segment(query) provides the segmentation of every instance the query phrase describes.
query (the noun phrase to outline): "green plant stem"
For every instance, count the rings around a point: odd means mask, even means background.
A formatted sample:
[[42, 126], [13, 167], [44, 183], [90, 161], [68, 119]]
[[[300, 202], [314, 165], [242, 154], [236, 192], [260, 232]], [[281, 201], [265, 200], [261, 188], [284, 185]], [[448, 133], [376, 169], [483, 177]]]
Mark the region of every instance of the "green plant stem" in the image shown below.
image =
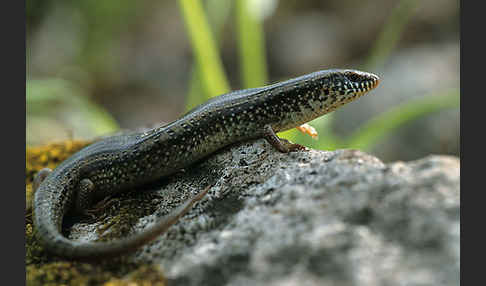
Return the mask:
[[366, 62], [363, 67], [364, 70], [373, 70], [379, 68], [381, 68], [390, 54], [395, 48], [400, 38], [405, 27], [413, 13], [418, 6], [419, 2], [418, 0], [401, 0], [396, 7], [392, 10], [388, 20], [384, 26], [383, 24], [383, 30], [376, 41]]
[[186, 27], [196, 59], [198, 72], [201, 78], [202, 85], [210, 96], [214, 96], [228, 92], [230, 90], [229, 85], [224, 72], [221, 60], [217, 52], [218, 50], [213, 37], [201, 3], [199, 0], [179, 0], [179, 4], [184, 20]]
[[236, 0], [236, 21], [238, 32], [239, 52], [242, 81], [245, 88], [250, 88], [262, 86], [267, 83], [267, 72], [265, 52], [264, 34], [262, 26], [262, 20], [252, 13], [250, 12], [248, 0]]
[[[206, 9], [210, 26], [213, 32], [214, 37], [217, 44], [221, 42], [223, 27], [230, 13], [232, 2], [228, 1], [208, 0], [206, 3]], [[186, 111], [187, 111], [208, 100], [215, 94], [212, 95], [206, 91], [201, 81], [202, 76], [198, 73], [202, 70], [198, 66], [196, 61], [191, 69], [191, 74], [185, 107]]]
[[450, 108], [458, 107], [460, 102], [460, 93], [458, 89], [452, 89], [428, 95], [418, 99], [411, 100], [392, 108], [373, 118], [359, 128], [359, 130], [349, 137], [345, 142], [343, 147], [350, 148], [350, 147], [364, 150], [368, 150], [381, 139], [392, 132], [395, 129], [402, 126], [406, 123], [435, 112]]

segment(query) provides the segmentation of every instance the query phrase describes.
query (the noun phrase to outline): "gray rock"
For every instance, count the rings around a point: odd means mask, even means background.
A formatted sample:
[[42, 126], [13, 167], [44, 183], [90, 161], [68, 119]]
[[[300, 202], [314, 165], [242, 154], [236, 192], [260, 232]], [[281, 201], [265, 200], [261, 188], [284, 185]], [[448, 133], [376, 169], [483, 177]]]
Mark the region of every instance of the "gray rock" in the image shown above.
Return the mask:
[[208, 185], [213, 184], [209, 194], [163, 236], [126, 258], [135, 263], [153, 263], [160, 265], [171, 285], [459, 285], [459, 158], [444, 156], [430, 156], [416, 161], [385, 164], [375, 157], [356, 150], [340, 150], [332, 152], [311, 150], [285, 154], [277, 152], [262, 139], [228, 148], [186, 171], [151, 187], [150, 190], [129, 195], [130, 200], [150, 199], [157, 209], [156, 213], [141, 218], [133, 227], [137, 232], [146, 227], [173, 207]]

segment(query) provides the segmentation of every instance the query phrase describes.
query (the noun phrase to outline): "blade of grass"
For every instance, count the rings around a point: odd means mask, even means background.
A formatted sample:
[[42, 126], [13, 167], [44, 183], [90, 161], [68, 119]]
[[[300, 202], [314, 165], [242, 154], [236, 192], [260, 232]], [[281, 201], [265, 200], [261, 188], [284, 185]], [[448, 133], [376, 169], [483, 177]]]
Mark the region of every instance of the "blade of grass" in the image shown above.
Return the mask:
[[419, 2], [418, 0], [401, 0], [396, 7], [392, 10], [388, 20], [384, 26], [383, 24], [383, 29], [373, 47], [369, 56], [363, 68], [365, 70], [370, 70], [379, 68], [383, 65], [390, 54], [396, 46], [401, 36], [405, 26], [408, 22], [413, 13], [418, 6]]
[[75, 106], [80, 111], [85, 114], [86, 124], [90, 126], [96, 135], [103, 135], [117, 131], [119, 127], [115, 119], [103, 108], [86, 97], [81, 95], [82, 91], [73, 84], [61, 79], [46, 79], [42, 80], [28, 80], [26, 84], [26, 99], [27, 113], [35, 113], [44, 110], [46, 106], [52, 106], [53, 103], [57, 102], [71, 106]]
[[460, 91], [457, 89], [449, 89], [441, 92], [423, 96], [422, 98], [411, 100], [388, 110], [370, 120], [359, 128], [359, 130], [349, 137], [345, 142], [344, 148], [355, 148], [364, 150], [368, 150], [381, 139], [392, 132], [395, 129], [402, 126], [406, 123], [435, 112], [450, 108], [458, 107], [460, 102]]
[[[230, 1], [208, 0], [210, 1], [206, 1], [206, 9], [209, 21], [209, 25], [213, 32], [214, 37], [217, 44], [220, 44], [224, 25], [230, 13], [232, 2]], [[211, 98], [213, 96], [207, 92], [202, 84], [201, 80], [202, 76], [198, 73], [202, 70], [198, 66], [198, 62], [195, 62], [191, 70], [191, 78], [189, 84], [189, 90], [187, 96], [185, 108], [187, 111], [204, 102]]]
[[197, 63], [192, 66], [191, 73], [189, 84], [189, 89], [187, 95], [185, 106], [185, 111], [188, 111], [211, 98], [211, 96], [205, 90], [203, 85], [201, 81], [201, 77], [199, 74], [200, 68], [198, 68]]
[[215, 96], [230, 91], [229, 85], [224, 72], [221, 60], [218, 54], [218, 50], [205, 15], [201, 2], [198, 0], [179, 0], [179, 5], [186, 27], [196, 59], [198, 72], [201, 77], [201, 82], [209, 96]]
[[341, 140], [331, 132], [330, 126], [332, 123], [333, 117], [329, 114], [322, 117], [320, 117], [308, 123], [315, 128], [319, 135], [318, 140], [314, 140], [308, 135], [304, 134], [296, 129], [292, 129], [284, 132], [278, 133], [279, 137], [301, 144], [309, 148], [317, 149], [322, 150], [335, 150], [341, 144]]
[[265, 52], [264, 34], [262, 26], [263, 19], [250, 11], [255, 11], [255, 9], [250, 10], [248, 6], [252, 3], [248, 0], [236, 0], [236, 24], [238, 31], [238, 37], [240, 65], [242, 80], [244, 88], [260, 87], [266, 84], [268, 79]]

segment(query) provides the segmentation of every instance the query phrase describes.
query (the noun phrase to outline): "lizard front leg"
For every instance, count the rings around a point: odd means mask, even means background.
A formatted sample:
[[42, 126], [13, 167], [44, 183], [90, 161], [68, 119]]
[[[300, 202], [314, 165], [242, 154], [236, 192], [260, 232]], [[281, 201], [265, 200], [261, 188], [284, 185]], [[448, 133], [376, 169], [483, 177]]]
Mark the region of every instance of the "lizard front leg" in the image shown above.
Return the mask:
[[264, 128], [263, 135], [267, 142], [269, 143], [280, 152], [285, 153], [291, 152], [294, 151], [303, 150], [307, 149], [305, 147], [299, 144], [291, 143], [288, 141], [284, 139], [279, 138], [275, 133], [273, 129], [270, 125], [266, 125]]

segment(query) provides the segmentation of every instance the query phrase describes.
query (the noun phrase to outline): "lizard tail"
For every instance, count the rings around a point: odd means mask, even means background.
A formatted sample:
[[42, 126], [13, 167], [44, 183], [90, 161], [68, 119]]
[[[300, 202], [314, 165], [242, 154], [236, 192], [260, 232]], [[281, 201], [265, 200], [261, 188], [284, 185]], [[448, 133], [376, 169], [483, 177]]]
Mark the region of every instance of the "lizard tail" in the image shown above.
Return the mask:
[[192, 208], [193, 204], [202, 199], [210, 189], [211, 185], [196, 195], [179, 206], [146, 230], [128, 237], [116, 241], [104, 242], [79, 242], [67, 239], [59, 233], [55, 234], [51, 232], [49, 236], [52, 239], [45, 239], [43, 242], [44, 246], [51, 252], [60, 256], [76, 259], [85, 259], [104, 258], [111, 257], [134, 251], [143, 245], [151, 241], [164, 232], [175, 223]]

